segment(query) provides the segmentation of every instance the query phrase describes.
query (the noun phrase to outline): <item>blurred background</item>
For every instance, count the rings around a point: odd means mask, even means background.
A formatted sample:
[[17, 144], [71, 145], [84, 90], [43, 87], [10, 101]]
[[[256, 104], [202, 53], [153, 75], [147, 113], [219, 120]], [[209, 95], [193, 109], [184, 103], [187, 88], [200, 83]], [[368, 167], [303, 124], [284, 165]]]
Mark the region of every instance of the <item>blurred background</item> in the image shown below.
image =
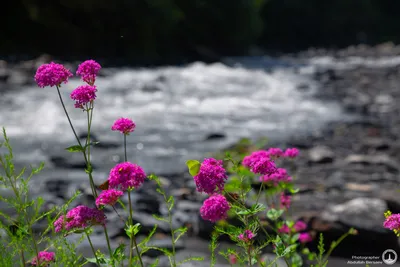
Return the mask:
[[[334, 257], [349, 258], [356, 256], [380, 256], [386, 248], [400, 252], [397, 236], [382, 227], [384, 211], [400, 212], [398, 185], [400, 177], [400, 146], [398, 142], [400, 131], [400, 45], [400, 2], [392, 0], [338, 0], [328, 1], [306, 0], [145, 0], [85, 1], [15, 0], [2, 7], [0, 54], [0, 125], [5, 127], [13, 145], [16, 162], [20, 166], [45, 162], [47, 166], [35, 181], [34, 193], [42, 195], [50, 203], [60, 205], [77, 189], [83, 190], [82, 202], [91, 198], [80, 155], [70, 154], [64, 150], [75, 142], [54, 88], [38, 88], [32, 79], [38, 66], [51, 61], [64, 63], [74, 74], [79, 63], [87, 59], [96, 59], [103, 67], [96, 82], [98, 90], [93, 121], [93, 134], [102, 143], [94, 149], [93, 160], [96, 182], [101, 184], [108, 176], [109, 170], [124, 157], [121, 135], [110, 131], [111, 124], [119, 117], [131, 117], [138, 126], [128, 139], [130, 160], [143, 166], [146, 172], [160, 175], [171, 193], [179, 200], [175, 213], [176, 225], [192, 225], [191, 236], [180, 245], [181, 256], [204, 254], [208, 258], [206, 241], [213, 227], [198, 217], [198, 210], [205, 197], [195, 192], [194, 182], [185, 169], [186, 159], [202, 159], [230, 148], [244, 138], [251, 142], [267, 136], [270, 146], [299, 148], [301, 152], [292, 173], [301, 192], [293, 198], [293, 217], [305, 220], [314, 236], [324, 233], [327, 246], [353, 226], [360, 234], [348, 238], [333, 252]], [[153, 224], [151, 213], [163, 213], [162, 203], [157, 202], [150, 185], [136, 192], [137, 221], [145, 225]], [[73, 77], [61, 90], [69, 112], [79, 135], [86, 136], [85, 115], [73, 108], [69, 93], [83, 82]], [[344, 266], [348, 260], [338, 258], [332, 266]], [[317, 248], [314, 240], [306, 245], [313, 249]], [[161, 236], [159, 246], [168, 246]], [[113, 243], [120, 234], [116, 229]], [[87, 251], [88, 244], [80, 249]]]

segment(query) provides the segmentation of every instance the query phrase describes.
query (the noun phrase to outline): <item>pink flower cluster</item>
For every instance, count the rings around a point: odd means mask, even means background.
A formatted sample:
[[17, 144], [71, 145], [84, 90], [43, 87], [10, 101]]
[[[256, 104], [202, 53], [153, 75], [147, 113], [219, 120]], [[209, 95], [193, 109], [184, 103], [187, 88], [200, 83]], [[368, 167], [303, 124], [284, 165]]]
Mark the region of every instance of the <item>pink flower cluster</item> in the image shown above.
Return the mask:
[[275, 170], [277, 171], [276, 172], [269, 174], [261, 176], [260, 177], [260, 181], [268, 183], [271, 182], [275, 184], [277, 184], [280, 182], [291, 182], [292, 180], [292, 179], [288, 174], [285, 168], [279, 168]]
[[36, 73], [35, 76], [35, 80], [39, 87], [43, 88], [47, 86], [53, 87], [54, 86], [60, 86], [62, 82], [63, 83], [67, 83], [69, 78], [73, 76], [71, 72], [62, 65], [52, 62], [48, 64], [44, 64], [38, 68]]
[[290, 195], [286, 195], [286, 194], [282, 192], [280, 198], [280, 207], [282, 208], [289, 209], [291, 202], [291, 197]]
[[216, 192], [220, 193], [224, 188], [224, 184], [228, 177], [224, 168], [222, 160], [217, 160], [213, 158], [206, 158], [202, 163], [200, 167], [199, 173], [194, 177], [195, 184], [198, 192], [204, 192], [208, 194], [212, 194]]
[[117, 119], [112, 126], [112, 131], [119, 131], [124, 134], [127, 135], [135, 130], [136, 125], [135, 124], [131, 119], [125, 118], [119, 118], [121, 119]]
[[304, 243], [311, 242], [312, 240], [312, 236], [307, 232], [302, 232], [305, 231], [307, 229], [307, 225], [304, 221], [298, 220], [294, 225], [292, 229], [291, 229], [285, 224], [281, 226], [278, 230], [279, 233], [283, 233], [287, 234], [292, 233], [290, 232], [296, 233], [300, 232], [299, 237], [299, 239], [298, 239], [300, 243]]
[[230, 207], [229, 203], [223, 195], [216, 194], [211, 196], [204, 201], [202, 206], [200, 210], [201, 217], [206, 220], [213, 222], [227, 218], [227, 212], [229, 211]]
[[304, 243], [311, 242], [313, 239], [311, 235], [309, 234], [311, 233], [300, 233], [299, 238], [300, 239], [298, 239], [300, 243]]
[[101, 65], [95, 61], [93, 60], [87, 60], [85, 61], [79, 65], [76, 74], [80, 76], [81, 76], [82, 80], [86, 82], [90, 85], [93, 85], [95, 81], [97, 75], [101, 68]]
[[386, 218], [383, 224], [384, 228], [386, 228], [392, 230], [399, 231], [400, 229], [400, 214], [392, 214]]
[[237, 237], [241, 240], [245, 242], [249, 242], [250, 240], [254, 238], [254, 236], [255, 236], [251, 230], [245, 230], [244, 233], [241, 234]]
[[284, 157], [290, 158], [294, 158], [298, 156], [299, 154], [299, 150], [296, 148], [290, 148], [286, 149], [284, 153]]
[[245, 157], [242, 162], [243, 166], [250, 168], [252, 172], [257, 174], [268, 175], [276, 172], [277, 168], [274, 162], [270, 157], [268, 151], [266, 151], [260, 150], [262, 151], [258, 151], [254, 152], [248, 156]]
[[117, 189], [121, 189], [119, 190], [125, 191], [130, 188], [139, 188], [143, 183], [146, 177], [146, 174], [142, 168], [138, 165], [128, 162], [125, 162], [118, 164], [113, 168], [111, 170], [108, 179], [110, 188]]
[[98, 196], [96, 200], [96, 206], [99, 207], [106, 205], [114, 205], [118, 200], [124, 193], [121, 191], [113, 189], [109, 189], [101, 192]]
[[84, 105], [90, 103], [95, 100], [97, 91], [96, 86], [87, 85], [83, 85], [78, 87], [70, 94], [70, 96], [72, 100], [76, 101], [75, 106], [75, 108], [79, 108], [84, 109]]
[[269, 148], [267, 151], [268, 155], [272, 158], [279, 158], [283, 156], [284, 155], [284, 151], [283, 153], [282, 149], [278, 148]]
[[60, 216], [54, 223], [55, 228], [55, 232], [59, 232], [63, 229], [67, 230], [67, 231], [75, 229], [83, 229], [95, 225], [105, 225], [106, 221], [106, 217], [103, 211], [94, 208], [90, 208], [86, 206], [80, 205], [75, 208], [71, 209], [65, 216]]
[[[35, 266], [39, 266], [39, 262], [42, 267], [42, 264], [47, 264], [55, 261], [55, 254], [54, 252], [50, 252], [42, 251], [38, 253], [38, 257], [34, 257], [31, 261], [30, 263]], [[39, 261], [38, 260], [39, 257]]]

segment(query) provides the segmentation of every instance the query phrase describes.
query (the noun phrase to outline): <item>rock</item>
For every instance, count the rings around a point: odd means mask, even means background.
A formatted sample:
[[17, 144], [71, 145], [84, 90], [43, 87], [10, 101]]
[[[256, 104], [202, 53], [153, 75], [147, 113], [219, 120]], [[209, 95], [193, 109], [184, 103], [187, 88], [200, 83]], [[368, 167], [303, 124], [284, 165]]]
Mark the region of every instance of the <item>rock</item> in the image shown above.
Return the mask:
[[334, 161], [334, 152], [329, 148], [325, 146], [318, 146], [309, 150], [309, 161], [312, 163], [330, 163]]
[[[121, 144], [103, 140], [104, 141], [99, 141], [99, 140], [95, 134], [91, 133], [90, 139], [91, 137], [91, 142], [99, 142], [92, 147], [94, 147], [100, 149], [109, 149], [116, 148], [121, 146]], [[87, 132], [84, 132], [80, 134], [79, 133], [78, 138], [79, 138], [81, 142], [86, 142], [87, 134]]]
[[45, 187], [48, 192], [50, 192], [58, 197], [62, 198], [66, 198], [65, 196], [71, 184], [71, 182], [64, 179], [53, 179], [45, 182]]
[[339, 221], [347, 225], [352, 225], [358, 229], [362, 228], [365, 229], [383, 229], [382, 224], [385, 219], [383, 215], [387, 210], [387, 206], [386, 202], [380, 199], [366, 198], [356, 198], [348, 202], [330, 207], [329, 209], [322, 214], [322, 218], [326, 220], [333, 221]]
[[[325, 247], [329, 247], [332, 242], [335, 241], [348, 231], [352, 226], [357, 230], [358, 234], [349, 236], [333, 251], [332, 256], [347, 257], [354, 255], [381, 255], [383, 249], [388, 248], [394, 249], [396, 252], [400, 252], [400, 247], [396, 236], [390, 231], [383, 227], [384, 216], [383, 214], [388, 208], [386, 202], [380, 199], [372, 198], [357, 198], [344, 203], [331, 206], [317, 216], [312, 218], [309, 224], [318, 237], [321, 232], [324, 238]], [[310, 249], [317, 251], [318, 238], [309, 244]]]
[[[80, 161], [76, 161], [70, 158], [68, 159], [64, 157], [60, 156], [52, 156], [51, 155], [50, 160], [57, 168], [76, 169], [85, 169], [86, 167], [86, 165], [83, 159]], [[92, 168], [95, 169], [96, 167], [92, 165]]]
[[208, 134], [205, 139], [205, 141], [217, 140], [226, 138], [226, 135], [222, 133], [210, 133], [212, 134]]
[[149, 93], [153, 93], [163, 91], [162, 86], [160, 83], [155, 83], [151, 84], [148, 84], [144, 85], [141, 89], [142, 92]]
[[385, 150], [389, 149], [390, 146], [388, 140], [384, 139], [385, 138], [373, 137], [368, 137], [364, 139], [363, 140], [363, 146], [366, 148], [371, 148], [377, 150]]
[[375, 165], [373, 164], [384, 166], [386, 167], [388, 171], [396, 173], [400, 172], [399, 171], [398, 165], [395, 160], [394, 160], [387, 155], [386, 154], [376, 155], [367, 155], [353, 154], [344, 159], [347, 164], [354, 164], [371, 165]]

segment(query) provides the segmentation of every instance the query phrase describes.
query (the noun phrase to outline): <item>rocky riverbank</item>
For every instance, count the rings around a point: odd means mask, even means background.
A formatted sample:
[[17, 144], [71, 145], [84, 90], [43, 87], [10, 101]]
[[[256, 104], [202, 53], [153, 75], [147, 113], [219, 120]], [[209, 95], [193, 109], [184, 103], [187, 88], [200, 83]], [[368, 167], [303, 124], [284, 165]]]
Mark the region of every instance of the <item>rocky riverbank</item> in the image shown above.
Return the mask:
[[[314, 78], [321, 86], [317, 98], [338, 101], [357, 119], [351, 122], [340, 122], [329, 124], [324, 131], [316, 132], [306, 137], [294, 137], [280, 146], [285, 147], [298, 147], [302, 153], [296, 161], [295, 183], [301, 189], [293, 201], [292, 213], [295, 218], [300, 218], [308, 222], [308, 228], [316, 236], [323, 232], [327, 246], [352, 227], [358, 229], [358, 235], [349, 237], [332, 253], [334, 257], [350, 258], [354, 256], [380, 256], [385, 249], [393, 249], [400, 254], [400, 246], [396, 236], [382, 227], [384, 218], [383, 214], [388, 208], [394, 213], [400, 213], [400, 205], [398, 187], [400, 179], [400, 105], [400, 63], [377, 68], [373, 65], [348, 64], [346, 68], [326, 65], [315, 72]], [[199, 209], [204, 197], [196, 192], [193, 180], [185, 170], [180, 173], [164, 175], [160, 173], [164, 186], [176, 199], [176, 208], [174, 212], [174, 223], [176, 227], [189, 226], [189, 234], [176, 247], [180, 256], [204, 256], [208, 259], [207, 240], [213, 227], [199, 217]], [[154, 245], [169, 248], [168, 226], [156, 221], [150, 214], [165, 215], [166, 208], [151, 182], [147, 182], [134, 195], [135, 221], [141, 223], [144, 234], [151, 230], [154, 224], [159, 224]], [[80, 203], [92, 205], [93, 201], [88, 184], [65, 179], [65, 175], [84, 177], [83, 170], [70, 169], [48, 179], [35, 178], [36, 187], [41, 189], [37, 191], [48, 202], [47, 206], [62, 205], [72, 192], [78, 189], [84, 193], [73, 205]], [[355, 47], [340, 51], [311, 51], [285, 57], [288, 60], [298, 60], [306, 62], [316, 56], [329, 56], [336, 60], [342, 60], [344, 65], [355, 56], [375, 58], [392, 57], [400, 54], [399, 47], [387, 45], [376, 47]], [[108, 213], [109, 222], [114, 245], [125, 238], [124, 226], [110, 209]], [[94, 244], [104, 243], [101, 233], [94, 233]], [[146, 257], [149, 262], [160, 255], [151, 250]], [[89, 250], [88, 244], [84, 242], [78, 248], [86, 254]], [[344, 266], [347, 261], [343, 259], [327, 266]], [[184, 266], [210, 266], [206, 262]], [[316, 250], [316, 241], [309, 243], [310, 249]], [[160, 266], [169, 266], [162, 257]], [[5, 81], [10, 82], [11, 73]], [[7, 196], [8, 192], [2, 191], [2, 195]], [[43, 225], [39, 225], [37, 230], [43, 229]], [[306, 89], [299, 85], [299, 90]]]

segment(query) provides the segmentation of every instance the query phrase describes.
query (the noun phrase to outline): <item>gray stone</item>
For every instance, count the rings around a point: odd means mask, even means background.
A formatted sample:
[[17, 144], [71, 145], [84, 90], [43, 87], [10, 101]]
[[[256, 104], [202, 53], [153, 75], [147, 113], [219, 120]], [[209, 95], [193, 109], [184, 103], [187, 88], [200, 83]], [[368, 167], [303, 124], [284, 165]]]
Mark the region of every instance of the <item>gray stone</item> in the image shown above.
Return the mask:
[[373, 198], [356, 198], [345, 203], [332, 206], [322, 213], [322, 219], [329, 221], [338, 221], [357, 228], [383, 230], [384, 212], [386, 212], [388, 208], [386, 203], [384, 200]]
[[334, 156], [335, 158], [334, 152], [329, 148], [325, 146], [318, 146], [309, 150], [309, 158], [310, 162], [315, 163], [329, 163], [334, 161]]

